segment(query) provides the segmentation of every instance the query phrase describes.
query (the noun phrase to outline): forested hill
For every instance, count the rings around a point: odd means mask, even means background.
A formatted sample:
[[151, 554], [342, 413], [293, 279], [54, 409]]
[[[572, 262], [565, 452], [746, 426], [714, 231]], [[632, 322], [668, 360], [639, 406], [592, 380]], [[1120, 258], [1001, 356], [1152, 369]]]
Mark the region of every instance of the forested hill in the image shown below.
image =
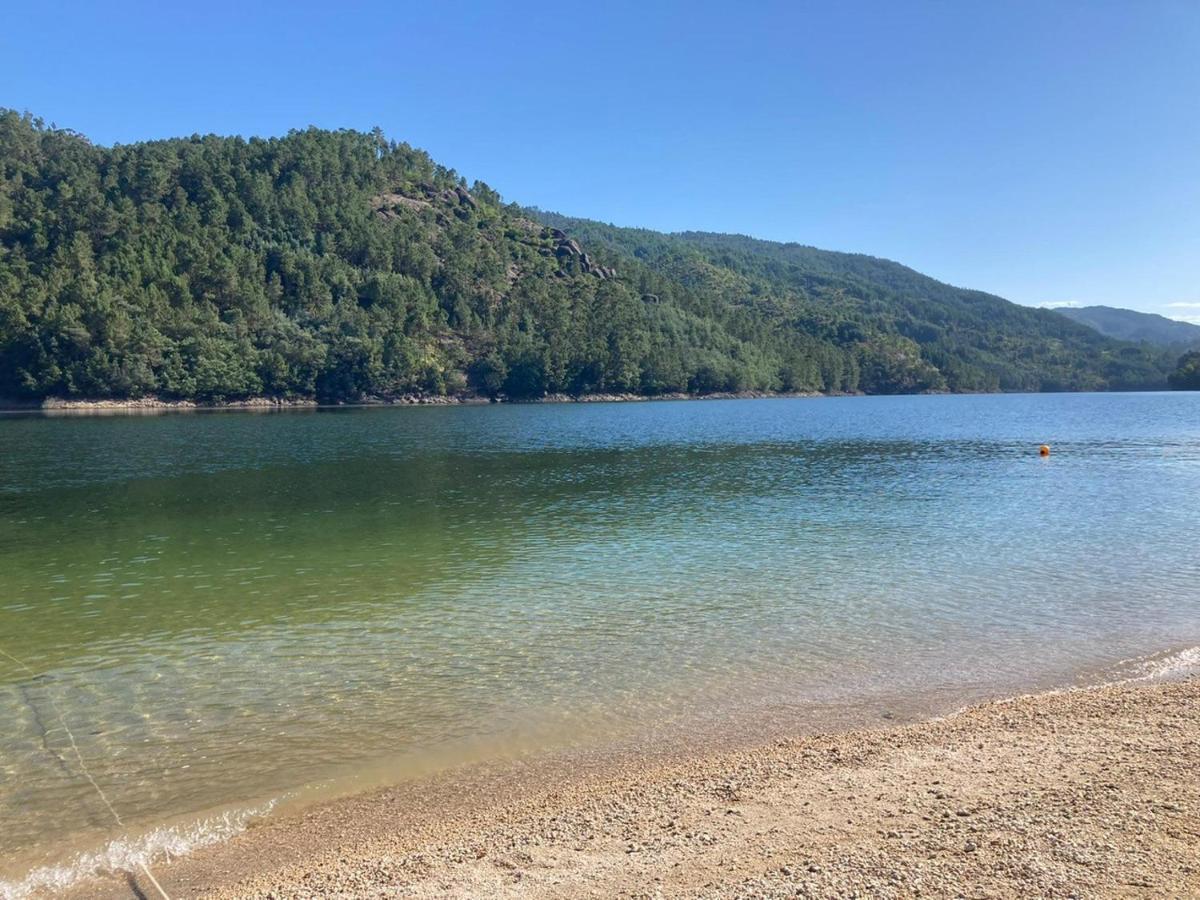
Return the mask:
[[1160, 315], [1132, 310], [1105, 306], [1060, 307], [1057, 312], [1075, 321], [1089, 326], [1103, 334], [1120, 340], [1145, 342], [1178, 350], [1200, 347], [1200, 325], [1170, 319]]
[[476, 393], [520, 398], [548, 393], [786, 390], [866, 391], [1131, 389], [1161, 387], [1171, 360], [1149, 347], [1118, 343], [1052, 313], [1018, 307], [986, 294], [954, 289], [887, 261], [720, 235], [665, 235], [549, 216], [505, 204], [485, 183], [470, 184], [420, 151], [375, 134], [311, 129], [268, 140], [199, 136], [105, 148], [16, 112], [0, 111], [0, 398], [137, 397], [227, 400], [257, 395], [345, 400], [412, 394]]
[[[1169, 355], [1116, 342], [1047, 310], [1021, 306], [983, 292], [952, 287], [890, 260], [755, 239], [746, 236], [697, 232], [667, 234], [615, 226], [533, 210], [530, 214], [623, 261], [633, 258], [681, 286], [719, 297], [725, 307], [767, 327], [770, 334], [804, 335], [804, 340], [853, 353], [845, 362], [851, 381], [857, 374], [858, 388], [871, 392], [934, 390], [971, 391], [1023, 391], [1160, 388], [1173, 361]], [[821, 356], [814, 352], [784, 359], [806, 380], [812, 377], [811, 359]]]

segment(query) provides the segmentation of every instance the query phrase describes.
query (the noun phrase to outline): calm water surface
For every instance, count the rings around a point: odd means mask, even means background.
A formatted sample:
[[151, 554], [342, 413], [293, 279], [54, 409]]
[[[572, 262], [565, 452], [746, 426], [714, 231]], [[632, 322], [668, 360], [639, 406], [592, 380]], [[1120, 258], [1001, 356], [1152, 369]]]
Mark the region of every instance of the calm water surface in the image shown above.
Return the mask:
[[[0, 651], [0, 739], [0, 894], [15, 894], [29, 869], [63, 862], [79, 848], [271, 798], [298, 786], [368, 768], [397, 777], [458, 760], [592, 740], [755, 705], [793, 710], [881, 697], [994, 694], [1070, 680], [1123, 659], [1200, 642], [1200, 394], [965, 396], [355, 410], [292, 413], [0, 419]], [[119, 828], [81, 771], [81, 759], [125, 822]], [[1050, 459], [1037, 458], [1038, 443], [1054, 445]]]

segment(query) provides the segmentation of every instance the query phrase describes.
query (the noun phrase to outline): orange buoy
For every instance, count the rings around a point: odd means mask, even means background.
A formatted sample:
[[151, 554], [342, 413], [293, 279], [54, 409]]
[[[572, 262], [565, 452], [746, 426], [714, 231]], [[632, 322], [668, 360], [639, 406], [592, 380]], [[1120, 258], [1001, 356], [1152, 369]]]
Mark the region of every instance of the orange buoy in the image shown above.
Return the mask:
[[1050, 449], [1049, 445], [1042, 444], [1039, 448], [1039, 456], [1046, 457], [1050, 455]]

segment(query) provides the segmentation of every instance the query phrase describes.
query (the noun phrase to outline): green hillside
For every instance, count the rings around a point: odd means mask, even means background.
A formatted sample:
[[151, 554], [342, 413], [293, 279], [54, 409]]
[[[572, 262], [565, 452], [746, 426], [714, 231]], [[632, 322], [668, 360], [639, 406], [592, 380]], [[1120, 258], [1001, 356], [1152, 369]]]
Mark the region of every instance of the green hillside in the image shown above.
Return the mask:
[[753, 329], [748, 335], [758, 344], [801, 336], [799, 358], [782, 349], [785, 374], [800, 372], [800, 382], [812, 383], [812, 361], [825, 347], [852, 353], [845, 363], [860, 379], [853, 388], [878, 393], [925, 390], [978, 391], [1025, 391], [1160, 388], [1174, 359], [1168, 354], [1115, 342], [1046, 310], [1021, 306], [983, 292], [952, 287], [894, 262], [860, 254], [840, 253], [734, 235], [691, 232], [668, 235], [533, 211], [540, 219], [578, 237], [589, 246], [605, 248], [615, 260], [635, 259], [674, 282], [721, 298], [725, 309], [740, 311], [737, 327]]
[[49, 397], [233, 399], [259, 395], [345, 401], [410, 394], [479, 394], [531, 397], [550, 392], [708, 392], [752, 389], [858, 391], [1137, 389], [1162, 386], [1174, 360], [1148, 347], [1120, 344], [1052, 313], [1020, 307], [990, 295], [953, 288], [886, 261], [721, 235], [666, 235], [541, 214], [505, 204], [485, 183], [470, 184], [417, 150], [375, 134], [311, 129], [268, 140], [203, 136], [107, 147], [11, 111], [0, 111], [0, 397], [24, 401]]
[[1168, 377], [1170, 388], [1178, 390], [1200, 391], [1200, 350], [1193, 350], [1183, 355], [1178, 361], [1176, 369]]
[[1057, 312], [1075, 321], [1089, 326], [1102, 334], [1119, 340], [1148, 343], [1179, 350], [1200, 346], [1200, 325], [1170, 319], [1163, 316], [1126, 309], [1103, 306], [1058, 308]]

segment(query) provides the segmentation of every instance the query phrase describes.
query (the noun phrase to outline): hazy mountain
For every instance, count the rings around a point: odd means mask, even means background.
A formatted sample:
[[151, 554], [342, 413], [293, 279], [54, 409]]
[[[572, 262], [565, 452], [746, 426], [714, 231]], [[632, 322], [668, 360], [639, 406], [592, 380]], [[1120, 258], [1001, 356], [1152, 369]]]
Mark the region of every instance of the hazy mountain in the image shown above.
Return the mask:
[[1084, 307], [1058, 307], [1057, 312], [1075, 321], [1093, 328], [1102, 334], [1119, 340], [1149, 343], [1178, 350], [1193, 347], [1200, 347], [1200, 325], [1177, 321], [1155, 314], [1100, 305]]

